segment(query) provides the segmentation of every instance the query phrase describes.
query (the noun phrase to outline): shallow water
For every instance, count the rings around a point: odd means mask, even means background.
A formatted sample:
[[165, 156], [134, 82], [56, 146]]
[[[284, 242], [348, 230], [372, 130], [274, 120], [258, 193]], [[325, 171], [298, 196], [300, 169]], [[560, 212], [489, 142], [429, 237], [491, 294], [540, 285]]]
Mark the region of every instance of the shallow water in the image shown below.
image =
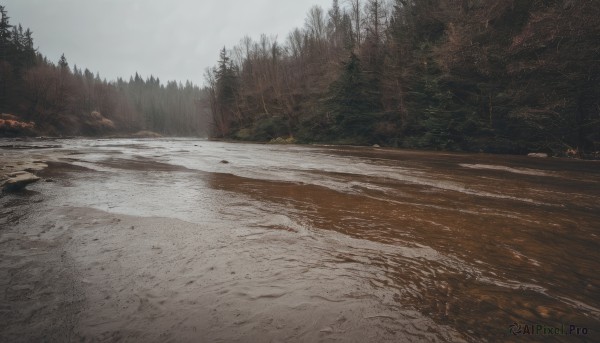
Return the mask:
[[[68, 259], [78, 312], [61, 334], [82, 340], [171, 341], [496, 341], [519, 340], [600, 341], [600, 163], [586, 161], [343, 147], [240, 144], [179, 139], [175, 140], [66, 140], [57, 147], [28, 153], [56, 162], [45, 173], [56, 182], [31, 185], [32, 194], [3, 196], [4, 206], [15, 199], [42, 196], [32, 212], [12, 225], [39, 234], [29, 240], [59, 242], [63, 260]], [[588, 334], [513, 336], [508, 328], [514, 324], [550, 327], [576, 326]], [[18, 324], [5, 326], [7, 337], [14, 337]], [[3, 149], [4, 159], [24, 151]]]

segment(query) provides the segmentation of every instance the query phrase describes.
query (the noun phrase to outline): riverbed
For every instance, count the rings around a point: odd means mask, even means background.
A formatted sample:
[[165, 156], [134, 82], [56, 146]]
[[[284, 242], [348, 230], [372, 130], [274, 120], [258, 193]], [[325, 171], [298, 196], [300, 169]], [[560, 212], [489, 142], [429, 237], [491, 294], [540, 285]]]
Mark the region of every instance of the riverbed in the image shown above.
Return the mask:
[[600, 331], [600, 164], [596, 161], [332, 146], [289, 146], [229, 143], [190, 139], [133, 140], [97, 140], [75, 139], [44, 142], [1, 143], [0, 164], [15, 163], [21, 159], [44, 160], [50, 167], [37, 173], [42, 179], [23, 192], [3, 194], [0, 200], [0, 341], [247, 342], [364, 342], [599, 341]]

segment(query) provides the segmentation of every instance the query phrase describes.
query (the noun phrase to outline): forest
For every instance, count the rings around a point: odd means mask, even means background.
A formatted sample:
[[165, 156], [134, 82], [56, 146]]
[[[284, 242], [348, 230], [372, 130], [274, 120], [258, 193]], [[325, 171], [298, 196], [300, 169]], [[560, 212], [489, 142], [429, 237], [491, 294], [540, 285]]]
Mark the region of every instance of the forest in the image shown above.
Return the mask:
[[210, 114], [206, 110], [203, 90], [189, 81], [184, 84], [172, 80], [164, 84], [152, 75], [145, 79], [137, 73], [127, 81], [120, 78], [110, 82], [88, 70], [69, 65], [64, 54], [56, 64], [50, 61], [34, 48], [33, 32], [18, 25], [11, 25], [9, 15], [4, 7], [0, 6], [1, 17], [0, 26], [0, 137], [29, 136], [107, 136], [130, 135], [206, 136]]
[[575, 155], [598, 154], [600, 141], [600, 1], [590, 0], [350, 0], [342, 2], [334, 0], [330, 8], [312, 7], [306, 17], [304, 26], [292, 30], [282, 43], [277, 37], [263, 35], [257, 39], [245, 36], [237, 46], [222, 49], [215, 67], [206, 70], [208, 100], [213, 118], [213, 134], [218, 137], [240, 140], [373, 145], [413, 148], [501, 153], [522, 153], [541, 151], [557, 155]]
[[334, 0], [328, 10], [316, 5], [307, 13], [304, 26], [291, 30], [286, 37], [263, 35], [253, 38], [245, 35], [236, 46], [221, 49], [215, 67], [206, 69], [204, 87], [173, 81], [163, 84], [158, 78], [135, 75], [126, 80], [107, 81], [89, 70], [70, 65], [64, 55], [55, 64], [34, 48], [33, 33], [20, 25], [12, 25], [4, 7], [0, 6], [0, 136], [40, 135], [61, 136], [102, 136], [131, 135], [141, 131], [173, 136], [202, 136], [247, 141], [346, 144], [501, 153], [546, 152], [555, 155], [596, 156], [600, 147], [600, 2], [591, 0]]

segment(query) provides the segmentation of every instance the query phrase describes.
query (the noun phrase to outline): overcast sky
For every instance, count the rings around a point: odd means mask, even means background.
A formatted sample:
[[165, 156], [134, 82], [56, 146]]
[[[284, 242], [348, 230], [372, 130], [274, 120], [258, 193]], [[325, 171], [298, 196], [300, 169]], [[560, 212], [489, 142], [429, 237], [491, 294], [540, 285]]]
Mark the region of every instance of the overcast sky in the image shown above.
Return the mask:
[[159, 77], [163, 83], [169, 80], [185, 81], [189, 80], [202, 85], [204, 68], [216, 64], [219, 51], [223, 46], [232, 47], [246, 34], [256, 39], [263, 33], [278, 36], [280, 43], [284, 41], [289, 31], [304, 24], [304, 18], [310, 7], [317, 4], [326, 9], [330, 7], [331, 0], [127, 0], [0, 0], [7, 10], [12, 24], [20, 23], [33, 31], [35, 44], [39, 51], [55, 63], [64, 52], [69, 64], [99, 72], [102, 77], [113, 80], [120, 76], [126, 78], [137, 72], [146, 78], [151, 74]]

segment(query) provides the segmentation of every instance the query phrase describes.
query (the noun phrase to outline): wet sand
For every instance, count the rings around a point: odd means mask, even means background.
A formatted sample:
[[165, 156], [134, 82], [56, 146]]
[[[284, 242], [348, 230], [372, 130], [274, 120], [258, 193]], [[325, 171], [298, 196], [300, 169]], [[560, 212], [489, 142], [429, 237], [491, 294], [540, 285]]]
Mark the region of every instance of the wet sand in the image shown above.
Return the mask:
[[[595, 162], [482, 155], [450, 154], [358, 148], [261, 146], [193, 141], [83, 141], [72, 141], [43, 154], [50, 167], [37, 175], [55, 182], [33, 184], [25, 193], [5, 194], [0, 198], [0, 293], [0, 341], [23, 342], [35, 341], [236, 342], [270, 341], [431, 342], [469, 341], [594, 341], [600, 329], [600, 240], [598, 236], [600, 213], [600, 170]], [[587, 336], [512, 336], [508, 328], [511, 324], [572, 325], [587, 329]]]

